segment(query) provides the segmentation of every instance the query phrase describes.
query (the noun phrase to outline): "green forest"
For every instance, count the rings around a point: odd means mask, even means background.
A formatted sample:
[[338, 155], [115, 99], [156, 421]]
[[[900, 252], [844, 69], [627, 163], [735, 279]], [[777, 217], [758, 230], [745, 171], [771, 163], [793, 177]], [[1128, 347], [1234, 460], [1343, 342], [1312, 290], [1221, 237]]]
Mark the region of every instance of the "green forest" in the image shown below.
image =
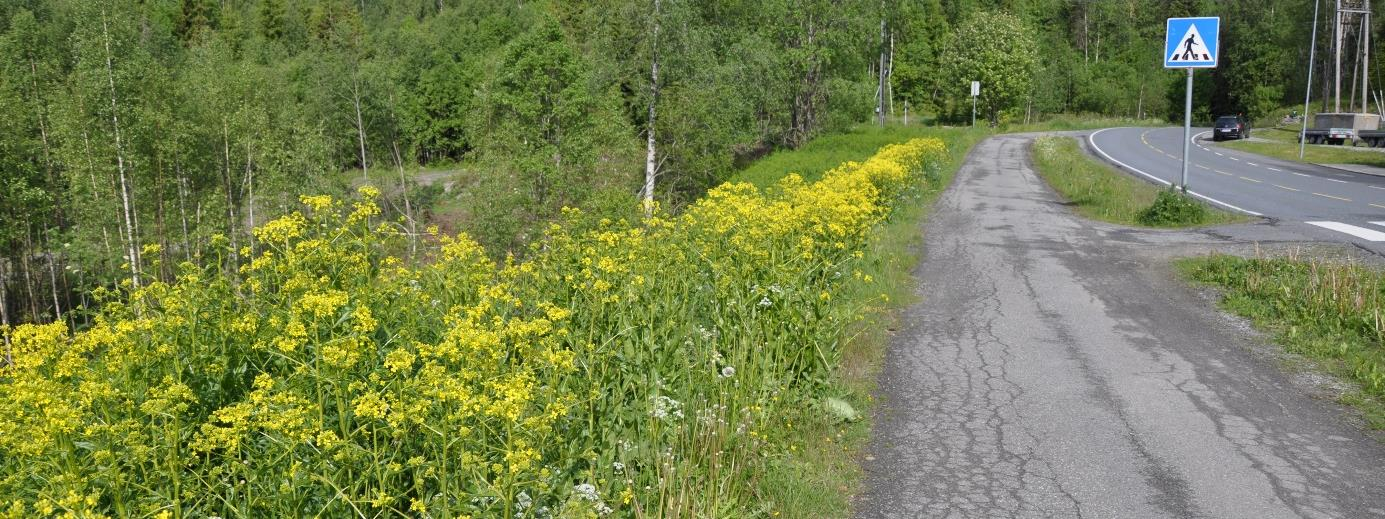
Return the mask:
[[1260, 118], [1302, 100], [1313, 4], [1305, 0], [883, 0], [597, 0], [591, 1], [367, 0], [5, 0], [0, 12], [0, 324], [64, 321], [81, 326], [90, 291], [172, 279], [180, 264], [225, 264], [230, 273], [262, 249], [252, 229], [295, 208], [300, 194], [344, 195], [367, 183], [380, 189], [385, 220], [402, 234], [424, 240], [429, 226], [470, 233], [495, 257], [522, 256], [543, 227], [569, 206], [610, 219], [640, 215], [642, 198], [673, 214], [763, 155], [862, 124], [965, 125], [971, 120], [970, 80], [982, 81], [978, 124], [1033, 123], [1060, 113], [1174, 121], [1181, 117], [1182, 72], [1164, 70], [1159, 55], [1167, 16], [1222, 16], [1222, 66], [1197, 78], [1198, 118], [1235, 110]]

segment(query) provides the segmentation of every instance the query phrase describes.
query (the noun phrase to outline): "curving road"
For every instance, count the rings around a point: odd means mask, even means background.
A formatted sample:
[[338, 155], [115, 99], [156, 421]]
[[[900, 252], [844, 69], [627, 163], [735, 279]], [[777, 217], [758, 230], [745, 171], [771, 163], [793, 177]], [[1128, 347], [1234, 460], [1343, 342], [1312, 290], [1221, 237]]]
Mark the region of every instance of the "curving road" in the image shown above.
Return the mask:
[[[891, 340], [880, 379], [874, 436], [864, 462], [865, 488], [855, 501], [857, 518], [1047, 517], [1130, 518], [1385, 518], [1385, 447], [1353, 425], [1349, 412], [1318, 396], [1322, 381], [1282, 371], [1270, 348], [1239, 322], [1222, 317], [1211, 301], [1176, 277], [1170, 259], [1223, 250], [1250, 254], [1257, 245], [1236, 233], [1283, 236], [1276, 223], [1264, 222], [1213, 229], [1179, 230], [1135, 229], [1078, 219], [1029, 167], [1030, 136], [1002, 134], [977, 144], [924, 228], [927, 255], [917, 268], [920, 302], [902, 311], [900, 332]], [[1204, 182], [1208, 192], [1251, 206], [1259, 188], [1248, 185], [1241, 195], [1234, 182]], [[1296, 214], [1318, 214], [1305, 201]], [[1130, 131], [1137, 145], [1143, 129]], [[1360, 199], [1360, 192], [1334, 192]]]
[[[1189, 190], [1202, 198], [1232, 209], [1285, 222], [1311, 237], [1335, 241], [1347, 241], [1377, 252], [1385, 252], [1385, 177], [1345, 171], [1328, 167], [1285, 161], [1216, 146], [1207, 141], [1207, 128], [1195, 129], [1190, 153]], [[1088, 147], [1094, 154], [1128, 170], [1159, 183], [1177, 182], [1181, 172], [1182, 128], [1112, 128], [1094, 132], [1087, 136]]]

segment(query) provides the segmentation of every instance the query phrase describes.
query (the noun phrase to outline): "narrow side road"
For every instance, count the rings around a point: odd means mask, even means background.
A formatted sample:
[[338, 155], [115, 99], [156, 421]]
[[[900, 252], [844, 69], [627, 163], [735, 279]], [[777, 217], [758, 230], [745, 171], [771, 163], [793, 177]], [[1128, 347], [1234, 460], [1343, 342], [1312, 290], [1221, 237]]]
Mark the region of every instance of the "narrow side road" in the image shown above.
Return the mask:
[[926, 224], [926, 257], [917, 270], [922, 301], [907, 309], [885, 359], [875, 434], [865, 462], [866, 486], [855, 505], [858, 518], [932, 517], [1176, 517], [1180, 518], [1385, 517], [1385, 447], [1353, 426], [1336, 404], [1310, 397], [1303, 384], [1281, 370], [1234, 321], [1223, 318], [1169, 270], [1169, 258], [1241, 245], [1219, 232], [1135, 230], [1082, 220], [1072, 215], [1029, 167], [1028, 136], [996, 136], [978, 145]]

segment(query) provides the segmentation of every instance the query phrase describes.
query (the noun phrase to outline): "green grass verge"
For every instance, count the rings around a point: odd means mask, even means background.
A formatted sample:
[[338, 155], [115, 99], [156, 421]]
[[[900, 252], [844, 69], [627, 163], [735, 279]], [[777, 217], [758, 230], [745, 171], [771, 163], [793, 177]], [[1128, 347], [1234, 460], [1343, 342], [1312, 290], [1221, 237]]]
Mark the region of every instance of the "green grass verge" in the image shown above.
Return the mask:
[[1000, 133], [1025, 133], [1032, 132], [1085, 130], [1114, 127], [1131, 126], [1157, 126], [1165, 124], [1163, 120], [1150, 118], [1144, 119], [1110, 117], [1095, 115], [1071, 114], [1058, 114], [1041, 121], [1028, 124], [1016, 123], [1005, 123], [1000, 126]]
[[917, 137], [938, 137], [947, 142], [950, 158], [941, 170], [939, 179], [925, 190], [917, 203], [900, 206], [871, 244], [859, 277], [844, 291], [849, 304], [859, 308], [859, 321], [850, 329], [840, 365], [826, 395], [846, 401], [857, 411], [859, 419], [847, 422], [815, 406], [802, 408], [775, 441], [790, 446], [789, 452], [772, 460], [759, 488], [767, 513], [790, 518], [833, 518], [850, 516], [851, 496], [857, 492], [862, 480], [860, 456], [870, 437], [873, 401], [877, 375], [899, 310], [914, 300], [912, 269], [920, 258], [922, 236], [919, 229], [932, 204], [947, 186], [974, 144], [989, 134], [984, 132], [955, 129], [887, 127], [858, 129], [848, 133], [819, 137], [797, 150], [776, 153], [744, 170], [738, 179], [764, 186], [792, 172], [812, 179], [845, 160], [862, 160], [872, 155], [880, 146]]
[[949, 144], [949, 150], [956, 150], [955, 143], [964, 142], [969, 150], [970, 144], [990, 134], [984, 130], [915, 126], [887, 126], [883, 128], [871, 125], [860, 125], [846, 132], [817, 137], [797, 149], [777, 151], [757, 161], [734, 175], [731, 181], [748, 182], [762, 189], [772, 185], [788, 173], [798, 173], [808, 182], [818, 180], [824, 172], [846, 161], [861, 161], [871, 157], [881, 146], [920, 137], [934, 137], [942, 139]]
[[1176, 266], [1189, 279], [1221, 288], [1224, 292], [1221, 306], [1226, 310], [1251, 320], [1258, 329], [1270, 333], [1287, 351], [1301, 355], [1326, 371], [1355, 386], [1339, 396], [1339, 400], [1360, 410], [1372, 429], [1385, 429], [1385, 308], [1385, 271], [1358, 265], [1286, 258], [1252, 259], [1221, 255], [1180, 260]]
[[1241, 140], [1218, 143], [1228, 148], [1271, 157], [1283, 160], [1320, 164], [1354, 164], [1381, 167], [1385, 167], [1385, 152], [1362, 147], [1323, 145], [1306, 145], [1303, 159], [1299, 159], [1298, 128], [1268, 128], [1252, 130], [1252, 137], [1266, 139], [1262, 141]]
[[1079, 215], [1089, 218], [1124, 225], [1159, 227], [1181, 227], [1199, 225], [1216, 225], [1249, 221], [1246, 217], [1203, 205], [1180, 195], [1176, 196], [1148, 183], [1119, 172], [1110, 167], [1087, 156], [1075, 138], [1048, 136], [1036, 139], [1033, 148], [1034, 163], [1038, 173], [1067, 200]]

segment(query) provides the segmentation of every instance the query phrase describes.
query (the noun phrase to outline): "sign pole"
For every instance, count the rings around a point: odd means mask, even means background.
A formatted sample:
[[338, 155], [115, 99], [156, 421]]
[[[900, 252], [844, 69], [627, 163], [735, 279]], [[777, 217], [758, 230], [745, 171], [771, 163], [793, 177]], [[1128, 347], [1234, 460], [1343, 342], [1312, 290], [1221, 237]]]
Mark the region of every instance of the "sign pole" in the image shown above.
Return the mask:
[[973, 99], [972, 121], [970, 125], [975, 126], [977, 103], [977, 98], [980, 92], [980, 82], [973, 80], [970, 85], [970, 92]]
[[1193, 83], [1193, 76], [1194, 68], [1188, 67], [1187, 74], [1185, 100], [1185, 111], [1184, 118], [1185, 126], [1184, 131], [1181, 180], [1182, 191], [1186, 193], [1188, 189], [1188, 167], [1191, 139], [1191, 121], [1192, 105]]
[[1216, 68], [1218, 60], [1220, 25], [1220, 17], [1196, 17], [1194, 18], [1169, 18], [1166, 22], [1166, 31], [1164, 53], [1164, 65], [1166, 69], [1186, 68], [1187, 72], [1185, 95], [1183, 151], [1181, 170], [1181, 179], [1179, 187], [1184, 193], [1188, 193], [1188, 173], [1192, 136], [1191, 132], [1192, 104], [1195, 68]]

